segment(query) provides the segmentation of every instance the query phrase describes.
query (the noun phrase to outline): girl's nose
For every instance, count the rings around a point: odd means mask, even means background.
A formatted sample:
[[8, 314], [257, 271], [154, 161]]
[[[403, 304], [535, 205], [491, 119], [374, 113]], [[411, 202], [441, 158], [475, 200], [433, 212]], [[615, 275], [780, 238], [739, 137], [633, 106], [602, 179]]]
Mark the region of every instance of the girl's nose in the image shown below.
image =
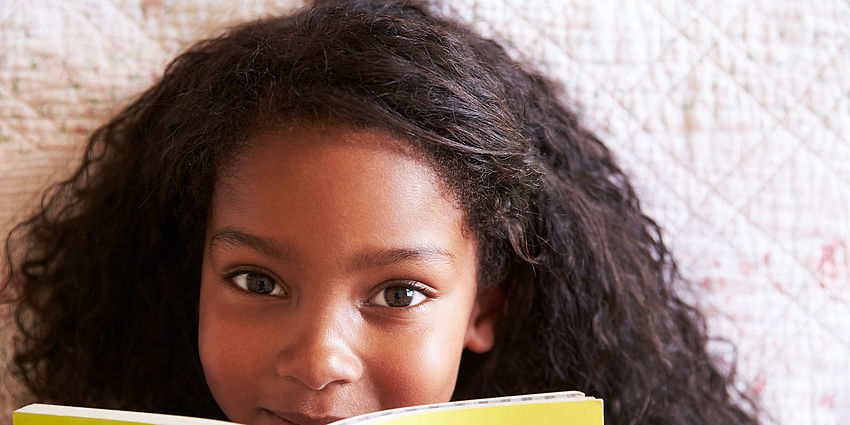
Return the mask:
[[300, 321], [300, 329], [287, 329], [294, 338], [286, 338], [287, 342], [278, 355], [276, 369], [279, 376], [296, 380], [312, 390], [319, 391], [332, 384], [343, 384], [356, 382], [362, 376], [363, 366], [360, 359], [349, 343], [357, 335], [352, 335], [353, 329], [346, 324], [347, 320], [339, 315], [325, 315]]

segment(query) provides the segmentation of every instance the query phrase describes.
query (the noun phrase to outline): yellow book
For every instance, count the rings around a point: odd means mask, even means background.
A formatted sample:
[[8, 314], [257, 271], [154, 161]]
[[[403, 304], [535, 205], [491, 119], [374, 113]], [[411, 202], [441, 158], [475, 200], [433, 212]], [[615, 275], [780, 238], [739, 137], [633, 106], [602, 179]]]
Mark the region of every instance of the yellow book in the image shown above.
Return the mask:
[[[585, 396], [581, 391], [558, 392], [471, 400], [407, 407], [374, 412], [337, 421], [334, 425], [374, 424], [387, 425], [461, 425], [476, 424], [499, 425], [603, 425], [603, 400]], [[14, 411], [13, 416], [13, 425], [128, 425], [132, 424], [149, 425], [234, 425], [230, 422], [181, 416], [41, 404], [33, 404]]]

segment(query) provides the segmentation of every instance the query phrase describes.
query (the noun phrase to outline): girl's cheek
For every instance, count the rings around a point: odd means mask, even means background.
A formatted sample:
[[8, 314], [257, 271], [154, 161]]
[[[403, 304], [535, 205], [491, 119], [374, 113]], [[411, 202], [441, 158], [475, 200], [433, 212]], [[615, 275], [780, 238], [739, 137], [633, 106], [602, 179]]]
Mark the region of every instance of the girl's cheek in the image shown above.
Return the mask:
[[375, 354], [369, 362], [368, 373], [372, 381], [381, 383], [384, 408], [449, 401], [454, 390], [462, 348], [463, 334], [462, 330], [443, 322], [439, 317], [435, 317], [424, 326], [412, 331], [405, 330], [394, 335], [382, 333], [368, 350]]
[[260, 372], [259, 366], [271, 362], [263, 357], [266, 351], [256, 343], [265, 340], [262, 335], [264, 330], [262, 325], [255, 323], [251, 326], [252, 319], [247, 317], [215, 298], [215, 291], [202, 286], [202, 294], [200, 304], [199, 327], [199, 353], [207, 383], [218, 404], [231, 419], [243, 417], [248, 412], [241, 412], [245, 407], [250, 405], [256, 388], [255, 384]]

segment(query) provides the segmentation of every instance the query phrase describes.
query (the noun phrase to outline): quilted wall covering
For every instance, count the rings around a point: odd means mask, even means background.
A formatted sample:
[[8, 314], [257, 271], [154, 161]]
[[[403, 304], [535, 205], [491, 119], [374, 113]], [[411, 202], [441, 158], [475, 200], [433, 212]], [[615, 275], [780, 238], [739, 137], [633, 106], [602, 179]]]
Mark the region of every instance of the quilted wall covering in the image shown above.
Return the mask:
[[[529, 61], [563, 84], [589, 124], [602, 136], [631, 175], [650, 214], [660, 222], [687, 278], [696, 286], [695, 301], [709, 314], [711, 334], [738, 345], [737, 356], [725, 343], [712, 344], [712, 350], [727, 360], [738, 357], [738, 385], [756, 396], [766, 413], [765, 423], [832, 425], [850, 423], [850, 279], [848, 275], [850, 230], [850, 1], [846, 0], [569, 0], [507, 1], [465, 0], [451, 4], [457, 15], [476, 24], [480, 30], [508, 44], [514, 55]], [[5, 230], [31, 208], [44, 186], [69, 173], [89, 133], [159, 75], [167, 61], [190, 41], [212, 33], [226, 23], [296, 7], [292, 2], [187, 0], [0, 0], [0, 230]], [[7, 379], [0, 400], [4, 414], [17, 404], [14, 384]]]

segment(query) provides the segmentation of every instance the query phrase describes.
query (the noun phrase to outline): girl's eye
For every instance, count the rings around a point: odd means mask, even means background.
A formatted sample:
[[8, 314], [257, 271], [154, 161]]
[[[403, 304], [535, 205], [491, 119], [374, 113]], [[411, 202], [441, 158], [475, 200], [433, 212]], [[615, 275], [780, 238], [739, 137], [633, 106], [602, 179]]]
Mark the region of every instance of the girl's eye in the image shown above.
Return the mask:
[[375, 305], [386, 307], [411, 307], [423, 303], [428, 297], [423, 292], [418, 289], [408, 286], [397, 285], [384, 288], [369, 300]]
[[280, 296], [285, 296], [286, 294], [281, 285], [277, 283], [274, 279], [267, 275], [262, 273], [250, 272], [242, 272], [234, 275], [230, 278], [235, 285], [248, 292], [258, 294]]

